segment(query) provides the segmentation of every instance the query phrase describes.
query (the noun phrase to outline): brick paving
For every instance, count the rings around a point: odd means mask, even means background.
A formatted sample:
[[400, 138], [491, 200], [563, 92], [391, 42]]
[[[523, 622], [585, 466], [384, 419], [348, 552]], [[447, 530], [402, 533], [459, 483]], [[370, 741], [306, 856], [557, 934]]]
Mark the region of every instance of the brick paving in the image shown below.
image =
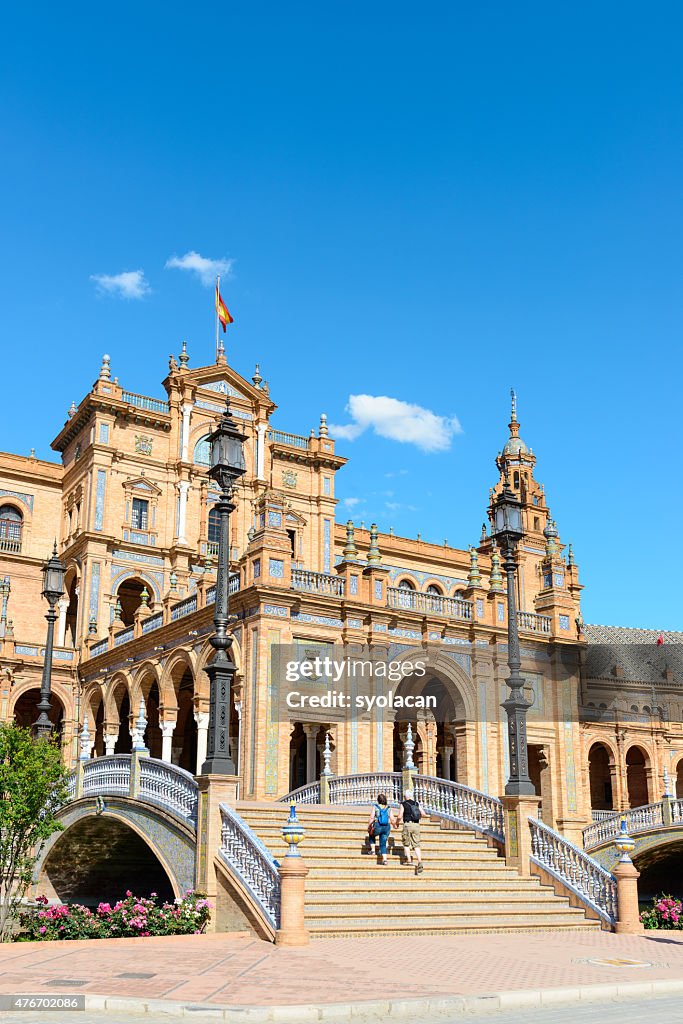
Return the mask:
[[[606, 983], [643, 982], [664, 979], [683, 980], [683, 933], [651, 932], [644, 936], [618, 936], [603, 932], [535, 932], [511, 934], [334, 939], [320, 940], [303, 949], [283, 949], [242, 934], [43, 943], [19, 943], [0, 946], [0, 993], [77, 993], [177, 1000], [227, 1005], [258, 1006], [290, 1004], [315, 1004], [446, 995], [479, 995], [498, 991], [535, 990]], [[585, 961], [602, 957], [635, 959], [653, 964], [648, 967], [596, 966]]]

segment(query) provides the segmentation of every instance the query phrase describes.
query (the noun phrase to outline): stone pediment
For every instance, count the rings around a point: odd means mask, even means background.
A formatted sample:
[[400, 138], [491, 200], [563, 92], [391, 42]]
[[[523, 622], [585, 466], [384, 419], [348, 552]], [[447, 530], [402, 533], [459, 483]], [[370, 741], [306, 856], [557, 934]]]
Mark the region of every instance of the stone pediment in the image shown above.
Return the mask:
[[212, 411], [224, 408], [224, 399], [228, 396], [237, 403], [244, 402], [253, 408], [256, 404], [267, 409], [269, 414], [276, 408], [266, 392], [245, 379], [231, 367], [224, 363], [180, 372], [173, 376], [179, 385], [192, 385], [196, 390], [195, 401], [201, 408], [203, 404]]

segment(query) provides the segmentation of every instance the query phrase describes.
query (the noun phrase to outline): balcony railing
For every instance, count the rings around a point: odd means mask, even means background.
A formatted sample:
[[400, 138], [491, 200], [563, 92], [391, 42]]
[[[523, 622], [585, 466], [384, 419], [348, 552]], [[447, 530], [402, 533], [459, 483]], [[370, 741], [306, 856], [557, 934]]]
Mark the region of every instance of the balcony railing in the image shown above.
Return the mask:
[[15, 537], [0, 536], [0, 551], [11, 553], [21, 553], [21, 549], [22, 545], [21, 536]]
[[175, 621], [192, 613], [197, 610], [197, 595], [195, 593], [172, 607], [171, 612], [171, 621]]
[[338, 576], [300, 569], [292, 569], [291, 576], [291, 585], [293, 589], [315, 593], [343, 597], [345, 590], [345, 580]]
[[126, 402], [129, 404], [148, 411], [169, 414], [169, 403], [126, 391], [122, 391], [122, 401]]
[[473, 602], [462, 599], [418, 592], [403, 588], [387, 587], [387, 605], [391, 607], [449, 617], [454, 619], [471, 620], [473, 616]]
[[134, 635], [134, 627], [131, 625], [114, 636], [114, 646], [118, 647], [133, 639]]
[[303, 449], [308, 449], [308, 438], [303, 436], [275, 430], [271, 429], [268, 434], [269, 439], [276, 443], [282, 444]]
[[518, 622], [520, 630], [531, 632], [546, 634], [547, 635], [551, 633], [551, 617], [535, 613], [518, 611]]
[[206, 555], [213, 557], [217, 557], [219, 552], [219, 543], [216, 541], [207, 541], [206, 548]]

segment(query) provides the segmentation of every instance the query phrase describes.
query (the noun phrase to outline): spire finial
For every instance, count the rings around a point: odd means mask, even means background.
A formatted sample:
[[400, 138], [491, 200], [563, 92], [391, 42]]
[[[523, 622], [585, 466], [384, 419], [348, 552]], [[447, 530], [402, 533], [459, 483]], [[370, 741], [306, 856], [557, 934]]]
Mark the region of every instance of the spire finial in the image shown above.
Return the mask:
[[186, 370], [189, 362], [189, 356], [187, 352], [187, 342], [183, 340], [181, 352], [179, 356], [180, 370]]
[[320, 417], [319, 437], [328, 437], [327, 417], [325, 413], [322, 413]]
[[110, 357], [107, 353], [103, 355], [102, 363], [99, 374], [99, 380], [110, 380], [111, 376], [110, 367]]
[[77, 410], [76, 404], [73, 400], [70, 407], [69, 406], [68, 414], [68, 418], [71, 419], [75, 414]]
[[381, 553], [378, 544], [378, 528], [376, 522], [370, 525], [370, 542], [367, 559], [368, 564], [379, 564], [381, 561]]
[[511, 399], [511, 421], [516, 423], [517, 419], [517, 398], [515, 390], [512, 387], [510, 391]]
[[257, 362], [255, 366], [255, 371], [253, 376], [252, 381], [254, 385], [259, 390], [263, 379], [260, 373], [260, 366]]
[[351, 561], [358, 559], [358, 552], [355, 541], [355, 527], [352, 519], [348, 519], [346, 526], [346, 545], [343, 551], [344, 560]]
[[218, 343], [217, 351], [216, 364], [225, 365], [227, 361], [225, 355], [225, 349], [224, 344], [222, 338]]

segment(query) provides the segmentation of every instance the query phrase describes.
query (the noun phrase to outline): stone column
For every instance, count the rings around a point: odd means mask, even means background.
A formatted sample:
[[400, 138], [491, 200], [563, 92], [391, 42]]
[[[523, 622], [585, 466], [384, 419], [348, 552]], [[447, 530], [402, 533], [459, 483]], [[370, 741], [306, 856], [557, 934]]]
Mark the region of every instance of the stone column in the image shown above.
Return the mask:
[[306, 737], [306, 784], [310, 784], [316, 781], [316, 739], [319, 728], [318, 724], [304, 724], [303, 727]]
[[196, 774], [199, 775], [207, 757], [208, 728], [209, 724], [209, 712], [195, 712], [194, 716], [197, 727], [197, 751]]
[[288, 856], [284, 857], [278, 869], [281, 881], [280, 927], [275, 936], [275, 944], [286, 946], [301, 946], [309, 944], [309, 935], [304, 925], [305, 903], [305, 880], [309, 870], [301, 856]]
[[625, 934], [640, 934], [644, 929], [639, 917], [638, 890], [637, 880], [640, 876], [632, 861], [630, 859], [620, 861], [613, 870], [613, 874], [617, 881], [617, 894], [618, 914], [615, 929], [616, 933]]
[[190, 428], [190, 420], [193, 403], [187, 402], [182, 405], [182, 432], [181, 461], [188, 462], [188, 455]]
[[451, 758], [454, 749], [453, 745], [445, 745], [442, 749], [442, 761], [443, 777], [448, 781], [452, 781]]
[[187, 501], [190, 485], [189, 481], [181, 481], [177, 484], [179, 492], [179, 503], [178, 518], [177, 539], [180, 544], [187, 544], [186, 532], [187, 514]]
[[66, 614], [70, 600], [66, 596], [59, 600], [57, 607], [58, 607], [57, 637], [56, 646], [61, 647], [65, 647]]
[[[220, 804], [224, 803], [234, 807], [238, 795], [239, 781], [236, 777], [218, 775], [206, 775], [197, 777], [199, 802], [195, 872], [195, 882], [196, 890], [205, 894], [213, 908], [217, 905], [218, 886], [215, 867], [215, 860], [221, 844], [221, 833], [222, 823]], [[213, 909], [209, 927], [210, 932], [216, 930], [216, 910]]]
[[176, 721], [165, 721], [161, 723], [162, 743], [162, 748], [161, 759], [168, 763], [172, 763], [172, 739], [176, 726]]
[[103, 738], [105, 747], [105, 756], [114, 755], [114, 748], [116, 743], [118, 739], [118, 733], [108, 734], [105, 733]]
[[257, 428], [258, 444], [258, 452], [256, 472], [256, 477], [259, 479], [265, 479], [265, 443], [267, 427], [267, 424], [259, 424]]

